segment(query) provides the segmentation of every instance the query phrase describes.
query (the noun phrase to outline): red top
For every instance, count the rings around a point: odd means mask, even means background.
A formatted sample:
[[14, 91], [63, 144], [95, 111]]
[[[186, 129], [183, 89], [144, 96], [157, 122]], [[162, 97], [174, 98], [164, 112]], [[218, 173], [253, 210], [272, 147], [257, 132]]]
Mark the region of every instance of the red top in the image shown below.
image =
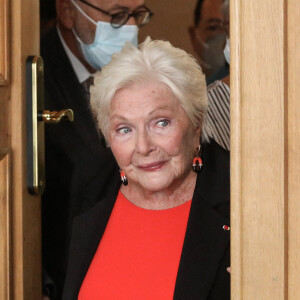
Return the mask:
[[177, 273], [191, 204], [191, 200], [174, 208], [163, 210], [149, 210], [137, 207], [129, 201], [119, 192], [117, 199], [104, 234], [80, 289], [78, 300], [109, 299], [172, 299], [174, 291]]

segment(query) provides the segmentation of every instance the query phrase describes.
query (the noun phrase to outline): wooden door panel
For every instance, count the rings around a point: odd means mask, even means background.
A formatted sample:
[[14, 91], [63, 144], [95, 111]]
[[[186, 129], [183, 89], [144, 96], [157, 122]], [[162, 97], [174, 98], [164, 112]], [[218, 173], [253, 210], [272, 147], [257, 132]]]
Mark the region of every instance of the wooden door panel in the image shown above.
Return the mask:
[[10, 198], [10, 192], [11, 188], [10, 183], [10, 154], [8, 149], [2, 149], [0, 152], [0, 299], [10, 299], [11, 293], [10, 294], [11, 282], [11, 235], [11, 221]]
[[10, 145], [10, 135], [8, 131], [9, 121], [9, 109], [10, 93], [10, 89], [8, 86], [0, 84], [0, 108], [1, 106], [0, 113], [0, 149], [4, 149], [9, 147]]
[[10, 282], [11, 274], [11, 212], [10, 208], [11, 174], [10, 156], [9, 119], [9, 109], [10, 87], [8, 84], [9, 74], [9, 58], [8, 54], [9, 40], [8, 29], [9, 19], [8, 0], [0, 0], [0, 299], [11, 299], [11, 280]]
[[26, 1], [18, 0], [0, 0], [0, 126], [0, 230], [1, 234], [0, 259], [0, 299], [6, 300], [11, 299], [33, 300], [42, 298], [41, 283], [41, 199], [28, 194], [26, 179], [26, 137], [25, 82], [25, 66], [27, 55], [39, 55], [39, 0], [30, 0]]
[[0, 0], [0, 54], [1, 52], [0, 61], [0, 85], [6, 84], [8, 83], [9, 73], [9, 36], [9, 4], [8, 0]]
[[288, 253], [289, 253], [287, 269], [288, 287], [288, 293], [289, 299], [293, 300], [300, 299], [300, 222], [300, 136], [300, 103], [299, 99], [300, 91], [300, 28], [299, 24], [300, 16], [300, 0], [288, 0], [287, 7], [287, 46], [286, 50], [287, 60], [287, 99], [286, 105], [287, 117], [287, 135], [288, 139], [287, 146], [288, 159], [287, 167], [288, 171], [286, 175], [286, 180], [288, 181], [287, 196], [289, 200], [287, 207], [288, 213], [287, 231], [288, 231], [287, 239]]
[[231, 226], [232, 266], [231, 283], [232, 299], [257, 299], [292, 300], [300, 299], [300, 251], [300, 183], [300, 104], [299, 100], [300, 86], [299, 82], [300, 74], [300, 2], [296, 0], [267, 0], [263, 1], [241, 0], [231, 0], [230, 38], [231, 42]]

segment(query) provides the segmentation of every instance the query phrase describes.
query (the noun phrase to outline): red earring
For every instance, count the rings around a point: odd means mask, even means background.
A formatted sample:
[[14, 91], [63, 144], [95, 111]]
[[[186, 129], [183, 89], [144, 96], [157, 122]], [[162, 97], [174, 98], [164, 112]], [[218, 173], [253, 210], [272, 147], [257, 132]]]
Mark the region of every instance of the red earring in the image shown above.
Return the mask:
[[199, 173], [201, 170], [203, 165], [202, 160], [199, 156], [200, 156], [200, 144], [199, 147], [197, 155], [193, 160], [193, 168], [194, 172]]
[[121, 180], [124, 186], [127, 186], [128, 185], [128, 181], [126, 176], [124, 172], [125, 171], [120, 170], [120, 172]]

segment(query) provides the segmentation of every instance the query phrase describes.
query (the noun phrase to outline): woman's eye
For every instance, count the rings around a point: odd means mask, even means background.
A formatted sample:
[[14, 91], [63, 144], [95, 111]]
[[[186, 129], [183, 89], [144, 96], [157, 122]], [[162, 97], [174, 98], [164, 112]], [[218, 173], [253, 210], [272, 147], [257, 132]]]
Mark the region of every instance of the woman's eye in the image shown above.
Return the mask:
[[169, 125], [169, 121], [164, 119], [165, 120], [162, 120], [158, 121], [157, 125], [160, 127], [165, 127]]
[[122, 128], [117, 129], [117, 132], [121, 134], [126, 134], [130, 132], [131, 131], [130, 128], [126, 127], [122, 127]]

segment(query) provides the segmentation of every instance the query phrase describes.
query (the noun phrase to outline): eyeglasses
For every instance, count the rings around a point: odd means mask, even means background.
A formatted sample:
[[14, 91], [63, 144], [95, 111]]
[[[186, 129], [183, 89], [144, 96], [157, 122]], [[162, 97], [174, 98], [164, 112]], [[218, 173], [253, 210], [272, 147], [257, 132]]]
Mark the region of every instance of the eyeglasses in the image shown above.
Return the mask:
[[137, 27], [141, 27], [148, 23], [151, 19], [154, 14], [147, 7], [143, 7], [139, 8], [131, 13], [127, 12], [128, 11], [123, 11], [116, 13], [111, 14], [110, 12], [105, 11], [94, 5], [84, 0], [78, 0], [81, 2], [101, 12], [106, 15], [111, 17], [111, 26], [114, 28], [119, 28], [126, 24], [131, 17], [134, 17]]

